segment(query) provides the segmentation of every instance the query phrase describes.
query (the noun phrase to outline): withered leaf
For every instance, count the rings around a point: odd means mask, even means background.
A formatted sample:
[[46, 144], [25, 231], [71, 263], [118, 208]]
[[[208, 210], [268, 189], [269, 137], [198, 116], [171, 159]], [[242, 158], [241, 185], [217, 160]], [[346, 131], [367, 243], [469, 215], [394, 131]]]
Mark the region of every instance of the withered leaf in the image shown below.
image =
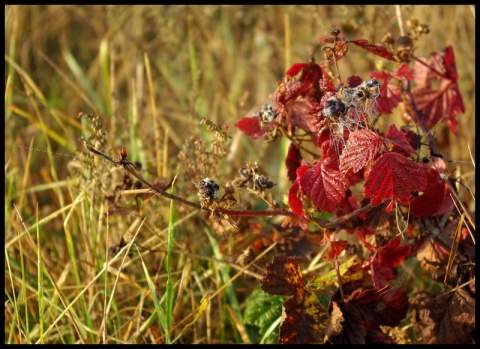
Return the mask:
[[414, 331], [422, 337], [424, 344], [475, 344], [475, 300], [465, 289], [458, 289], [453, 292], [445, 293], [444, 291], [433, 293], [419, 292], [409, 300], [413, 310], [411, 316]]

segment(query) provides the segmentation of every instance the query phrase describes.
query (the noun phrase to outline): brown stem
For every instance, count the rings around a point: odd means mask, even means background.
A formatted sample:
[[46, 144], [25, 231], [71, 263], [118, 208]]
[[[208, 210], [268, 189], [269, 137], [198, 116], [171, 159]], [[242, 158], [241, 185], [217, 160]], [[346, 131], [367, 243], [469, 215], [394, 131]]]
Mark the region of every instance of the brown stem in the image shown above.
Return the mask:
[[441, 73], [437, 70], [424, 62], [418, 58], [416, 56], [412, 55], [412, 59], [419, 63], [423, 65], [440, 76], [441, 77], [445, 79], [450, 79], [449, 77], [442, 73]]
[[408, 80], [407, 80], [405, 89], [406, 93], [409, 98], [409, 101], [413, 111], [415, 115], [414, 116], [416, 120], [416, 123], [419, 124], [421, 128], [427, 139], [428, 144], [430, 148], [433, 153], [437, 154], [437, 149], [434, 137], [433, 136], [429, 131], [420, 112], [416, 106], [411, 89], [410, 81]]
[[[142, 183], [152, 190], [155, 194], [184, 204], [202, 210], [211, 211], [210, 207], [202, 207], [200, 204], [192, 202], [181, 197], [177, 196], [155, 187], [141, 176], [137, 171], [137, 167], [131, 162], [126, 159], [126, 156], [119, 159], [115, 159], [91, 146], [85, 141], [85, 147], [93, 153], [113, 163], [113, 166], [122, 167]], [[265, 211], [235, 210], [219, 208], [215, 208], [214, 211], [216, 215], [241, 216], [275, 216], [279, 215], [284, 216], [294, 216], [293, 212], [280, 209], [279, 210]]]

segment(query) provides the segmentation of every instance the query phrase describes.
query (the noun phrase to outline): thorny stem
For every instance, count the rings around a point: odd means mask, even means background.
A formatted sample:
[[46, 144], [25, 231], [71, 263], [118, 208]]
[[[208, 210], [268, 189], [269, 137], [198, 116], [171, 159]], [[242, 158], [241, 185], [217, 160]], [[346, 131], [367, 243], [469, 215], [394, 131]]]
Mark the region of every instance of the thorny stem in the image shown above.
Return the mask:
[[411, 89], [410, 81], [408, 79], [406, 82], [406, 86], [405, 90], [409, 98], [409, 101], [411, 105], [414, 112], [415, 116], [417, 122], [420, 126], [427, 139], [430, 148], [433, 153], [437, 154], [437, 149], [435, 141], [433, 135], [429, 132], [427, 127], [420, 112], [417, 108], [412, 94]]
[[[137, 171], [137, 167], [125, 158], [115, 159], [91, 146], [85, 141], [85, 147], [93, 153], [111, 162], [115, 166], [122, 167], [142, 183], [152, 190], [156, 195], [165, 197], [167, 198], [201, 210], [211, 211], [211, 209], [207, 207], [202, 207], [200, 204], [192, 202], [181, 197], [174, 195], [155, 187], [141, 176]], [[232, 210], [219, 207], [216, 207], [213, 211], [216, 215], [239, 216], [275, 216], [279, 215], [284, 216], [295, 216], [293, 212], [281, 209], [269, 211]]]

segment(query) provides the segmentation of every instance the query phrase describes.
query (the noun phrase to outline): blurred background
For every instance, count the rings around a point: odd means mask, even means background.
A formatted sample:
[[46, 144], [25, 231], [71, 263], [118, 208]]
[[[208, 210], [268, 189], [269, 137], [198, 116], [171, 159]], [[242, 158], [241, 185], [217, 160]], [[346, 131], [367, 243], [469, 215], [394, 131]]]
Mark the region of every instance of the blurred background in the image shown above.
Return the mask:
[[[179, 171], [179, 155], [192, 137], [208, 144], [215, 138], [199, 121], [204, 118], [229, 127], [227, 131], [232, 138], [225, 146], [227, 153], [208, 174], [214, 178], [234, 178], [246, 161], [259, 163], [265, 173], [280, 184], [273, 189], [278, 198], [289, 188], [283, 161], [289, 144], [283, 140], [270, 143], [247, 138], [233, 126], [240, 118], [256, 111], [267, 99], [292, 64], [307, 62], [312, 55], [320, 62], [323, 58], [317, 39], [330, 35], [331, 29], [340, 28], [340, 36], [366, 40], [380, 45], [382, 37], [389, 32], [396, 38], [400, 36], [399, 22], [414, 18], [429, 26], [431, 32], [417, 42], [416, 56], [425, 57], [450, 45], [454, 48], [460, 86], [466, 113], [458, 115], [458, 135], [451, 135], [446, 124], [439, 124], [434, 131], [441, 154], [456, 160], [469, 161], [475, 158], [475, 9], [473, 5], [445, 6], [316, 5], [286, 6], [218, 5], [198, 6], [168, 5], [157, 6], [71, 5], [7, 5], [5, 9], [5, 155], [6, 241], [12, 241], [24, 228], [10, 203], [15, 203], [28, 228], [34, 223], [37, 206], [39, 219], [57, 215], [48, 222], [42, 235], [43, 242], [49, 250], [52, 266], [65, 266], [72, 254], [62, 250], [66, 218], [63, 210], [76, 196], [69, 181], [74, 175], [69, 164], [82, 146], [81, 137], [92, 133], [83, 120], [76, 117], [82, 112], [104, 116], [108, 154], [116, 156], [124, 145], [132, 161], [142, 161], [144, 171], [156, 174], [158, 180], [172, 178]], [[354, 73], [365, 80], [374, 69], [394, 70], [396, 66], [352, 45], [349, 52], [338, 64], [343, 80]], [[455, 176], [463, 176], [467, 185], [474, 191], [474, 165], [457, 162], [448, 165]], [[197, 198], [193, 183], [179, 184], [181, 191], [192, 199]], [[9, 258], [19, 260], [13, 245], [7, 245]], [[384, 118], [385, 123], [395, 123], [399, 116], [395, 113]], [[75, 249], [90, 245], [77, 236]], [[169, 214], [164, 201], [162, 214]], [[6, 284], [19, 279], [6, 277]]]

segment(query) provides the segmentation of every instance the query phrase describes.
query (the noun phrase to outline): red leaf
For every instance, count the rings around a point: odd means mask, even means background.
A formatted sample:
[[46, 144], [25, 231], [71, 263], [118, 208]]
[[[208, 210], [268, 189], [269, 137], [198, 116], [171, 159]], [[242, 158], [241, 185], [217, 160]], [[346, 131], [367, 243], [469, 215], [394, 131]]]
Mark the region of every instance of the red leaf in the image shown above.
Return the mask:
[[394, 78], [401, 80], [401, 79], [405, 79], [409, 80], [414, 78], [414, 72], [405, 62], [398, 67], [396, 71], [393, 75]]
[[422, 195], [413, 198], [410, 204], [410, 214], [420, 218], [425, 218], [435, 214], [442, 214], [444, 213], [453, 207], [454, 203], [451, 197], [451, 192], [448, 186], [439, 176], [437, 170], [425, 166], [428, 184]]
[[293, 182], [297, 176], [296, 170], [300, 167], [302, 158], [300, 152], [299, 148], [293, 143], [291, 143], [288, 152], [286, 160], [286, 166], [288, 170], [288, 178]]
[[412, 148], [412, 149], [417, 150], [420, 148], [421, 142], [421, 136], [411, 130], [412, 126], [410, 125], [402, 125], [400, 129], [404, 134], [408, 142]]
[[279, 344], [321, 344], [324, 336], [324, 324], [327, 320], [327, 313], [318, 299], [315, 293], [305, 290], [303, 299], [291, 298], [283, 303], [283, 308], [285, 316], [280, 328], [279, 340]]
[[329, 250], [328, 248], [327, 254], [327, 258], [331, 260], [335, 259], [347, 246], [347, 241], [343, 240], [339, 240], [335, 241], [329, 241], [330, 243]]
[[289, 191], [288, 200], [290, 208], [295, 215], [305, 217], [305, 214], [303, 208], [303, 202], [298, 196], [300, 192], [300, 185], [298, 180], [295, 180]]
[[267, 274], [261, 281], [261, 288], [266, 292], [273, 295], [286, 295], [284, 296], [292, 295], [299, 299], [303, 299], [303, 294], [305, 285], [299, 258], [283, 256], [274, 256], [273, 262], [267, 265]]
[[321, 66], [322, 75], [320, 80], [319, 83], [319, 87], [324, 91], [335, 92], [335, 87], [333, 83], [330, 79], [328, 74], [323, 66]]
[[363, 39], [358, 39], [360, 40], [354, 40], [348, 41], [376, 55], [391, 61], [397, 62], [397, 60], [394, 55], [390, 52], [388, 50], [386, 47], [377, 45], [370, 44], [367, 40]]
[[345, 83], [349, 86], [347, 87], [354, 88], [360, 85], [363, 81], [360, 77], [356, 75], [352, 75], [347, 78], [347, 83]]
[[258, 117], [245, 117], [241, 119], [234, 125], [237, 127], [245, 134], [253, 139], [257, 139], [263, 137], [265, 134], [265, 130], [263, 130], [260, 124], [259, 119]]
[[385, 136], [385, 138], [392, 142], [393, 146], [391, 150], [396, 151], [407, 156], [410, 155], [414, 156], [416, 153], [414, 149], [412, 148], [405, 135], [397, 128], [395, 124], [392, 124], [389, 128]]
[[[398, 105], [398, 103], [402, 101], [401, 94], [401, 90], [393, 83], [387, 80], [383, 81], [380, 86], [380, 96], [376, 99], [377, 109], [379, 113], [390, 114], [394, 108]], [[373, 74], [372, 72], [371, 76], [379, 79], [378, 74]]]
[[340, 171], [344, 172], [351, 168], [355, 174], [359, 171], [371, 160], [375, 157], [382, 143], [382, 139], [375, 133], [369, 130], [358, 130], [350, 133], [347, 144], [340, 157]]
[[[456, 117], [459, 113], [465, 112], [465, 109], [460, 91], [457, 84], [458, 76], [455, 63], [453, 48], [449, 46], [440, 53], [433, 52], [426, 63], [432, 67], [435, 71], [418, 62], [415, 62], [416, 80], [418, 86], [412, 91], [417, 108], [422, 111], [426, 118], [426, 123], [429, 129], [430, 129], [446, 117], [452, 132], [456, 134], [456, 128], [457, 124]], [[432, 88], [432, 81], [435, 80], [439, 81], [437, 89]]]
[[333, 166], [335, 162], [316, 161], [313, 165], [304, 175], [301, 175], [300, 171], [297, 171], [299, 178], [301, 190], [318, 208], [324, 211], [331, 212], [338, 208], [345, 197], [346, 191], [349, 187], [349, 183], [339, 170]]
[[295, 99], [301, 96], [306, 96], [312, 87], [310, 83], [308, 83], [298, 80], [294, 80], [296, 81], [291, 81], [283, 83], [274, 93], [274, 100], [277, 101], [277, 105], [286, 105], [290, 101]]
[[365, 196], [370, 197], [372, 206], [377, 206], [385, 199], [390, 198], [392, 203], [396, 201], [403, 205], [407, 206], [411, 199], [411, 193], [416, 190], [423, 191], [428, 183], [423, 169], [415, 162], [398, 153], [390, 152], [382, 155], [377, 159], [372, 168], [365, 183]]
[[370, 267], [372, 278], [373, 283], [376, 289], [381, 289], [387, 285], [387, 281], [390, 280], [394, 279], [394, 274], [392, 269], [381, 264], [376, 259], [371, 263]]
[[389, 268], [393, 268], [403, 261], [408, 254], [409, 254], [411, 250], [411, 246], [400, 246], [401, 241], [400, 237], [395, 237], [390, 240], [387, 244], [379, 248], [377, 254], [377, 258], [380, 264]]
[[296, 75], [303, 69], [309, 65], [306, 63], [295, 63], [290, 67], [286, 73], [287, 76], [292, 77]]

